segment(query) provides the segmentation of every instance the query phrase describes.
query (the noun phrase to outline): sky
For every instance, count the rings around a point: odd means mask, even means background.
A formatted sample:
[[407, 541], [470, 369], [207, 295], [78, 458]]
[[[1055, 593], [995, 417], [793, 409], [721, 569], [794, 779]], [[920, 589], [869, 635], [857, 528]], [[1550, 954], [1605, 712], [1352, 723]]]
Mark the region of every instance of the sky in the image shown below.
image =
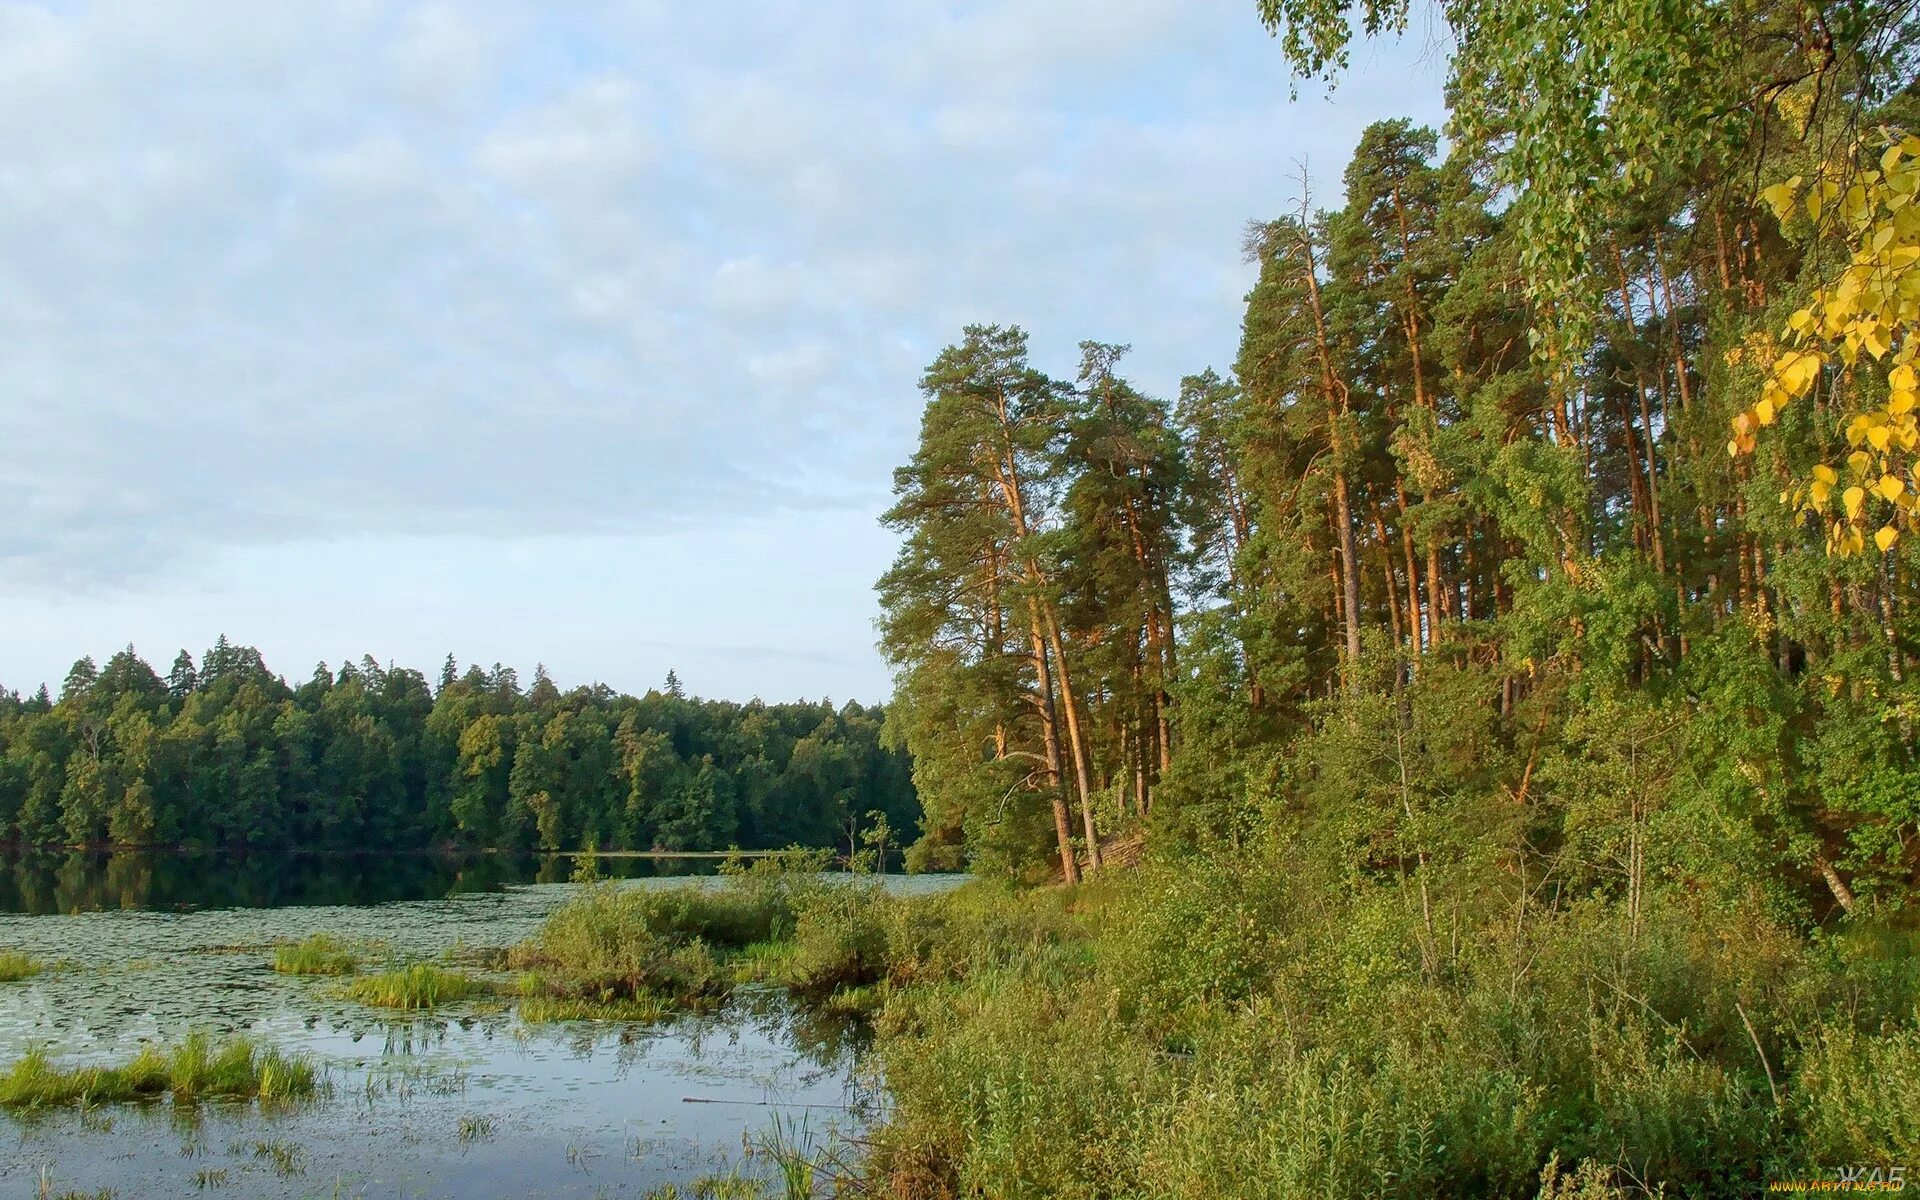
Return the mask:
[[292, 679], [364, 654], [435, 674], [444, 656], [643, 692], [674, 669], [692, 693], [717, 697], [885, 699], [889, 673], [874, 647], [875, 582], [896, 546], [877, 520], [918, 430], [920, 370], [971, 321], [1023, 325], [1041, 369], [1071, 377], [1083, 338], [1131, 344], [1124, 370], [1147, 391], [1171, 396], [1184, 373], [1231, 364], [1252, 269], [1240, 259], [1242, 226], [1292, 208], [1306, 178], [1316, 204], [1338, 203], [1340, 170], [1367, 123], [1400, 115], [1439, 125], [1444, 65], [1431, 29], [1357, 51], [1339, 86], [1294, 85], [1251, 0], [770, 0], [764, 3], [324, 0], [117, 0], [64, 4], [0, 3], [0, 686], [27, 691], [131, 643], [158, 668], [227, 634]]

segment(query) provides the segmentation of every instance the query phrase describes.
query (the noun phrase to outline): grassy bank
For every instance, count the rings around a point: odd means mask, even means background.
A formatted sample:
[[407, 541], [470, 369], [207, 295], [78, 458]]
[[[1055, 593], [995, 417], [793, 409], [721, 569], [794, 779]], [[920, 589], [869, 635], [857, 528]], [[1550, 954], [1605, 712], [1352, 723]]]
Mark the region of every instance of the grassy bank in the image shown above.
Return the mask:
[[319, 1081], [311, 1061], [259, 1045], [243, 1036], [219, 1043], [196, 1033], [169, 1049], [148, 1045], [129, 1061], [119, 1065], [62, 1067], [41, 1049], [31, 1050], [0, 1076], [0, 1108], [30, 1109], [71, 1104], [108, 1103], [170, 1096], [177, 1104], [213, 1098], [278, 1102], [313, 1096]]
[[1158, 865], [1099, 884], [1024, 895], [980, 889], [926, 901], [881, 900], [863, 916], [883, 958], [878, 1050], [895, 1106], [870, 1143], [869, 1183], [891, 1196], [1609, 1197], [1753, 1195], [1769, 1180], [1830, 1177], [1839, 1166], [1911, 1163], [1920, 1152], [1920, 975], [1910, 939], [1858, 931], [1808, 938], [1744, 913], [1675, 899], [1633, 918], [1616, 906], [1578, 905], [1509, 922], [1435, 926], [1393, 886], [1341, 892], [1304, 861], [1281, 855]]
[[978, 882], [943, 896], [901, 898], [863, 881], [752, 883], [706, 894], [590, 892], [519, 952], [591, 994], [580, 1003], [696, 1001], [744, 978], [783, 984], [810, 1003], [871, 1013], [892, 1103], [887, 1119], [867, 1136], [863, 1186], [894, 1197], [1456, 1196], [1542, 1198], [1751, 1195], [1771, 1180], [1830, 1178], [1840, 1166], [1904, 1163], [1920, 1155], [1920, 960], [1913, 935], [1863, 921], [1832, 930], [1793, 928], [1751, 908], [1671, 891], [1630, 908], [1600, 899], [1489, 913], [1462, 894], [1420, 896], [1408, 883], [1338, 880], [1308, 847], [1281, 844], [1184, 858], [1163, 856], [1074, 888], [1018, 889]]

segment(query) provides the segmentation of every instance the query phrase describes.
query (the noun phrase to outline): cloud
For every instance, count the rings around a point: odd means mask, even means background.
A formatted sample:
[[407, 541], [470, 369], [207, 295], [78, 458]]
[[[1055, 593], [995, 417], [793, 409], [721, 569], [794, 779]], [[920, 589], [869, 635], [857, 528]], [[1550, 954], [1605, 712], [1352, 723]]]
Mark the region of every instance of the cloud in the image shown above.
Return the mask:
[[1280, 209], [1304, 154], [1325, 200], [1365, 119], [1437, 112], [1438, 71], [1388, 57], [1375, 84], [1293, 104], [1274, 51], [1241, 1], [1087, 0], [889, 5], [876, 0], [785, 0], [753, 9], [683, 5], [207, 0], [165, 6], [130, 0], [71, 7], [0, 0], [0, 442], [0, 590], [49, 598], [187, 576], [237, 549], [343, 537], [527, 539], [717, 528], [766, 511], [812, 515], [825, 552], [876, 508], [917, 427], [919, 369], [969, 319], [1029, 325], [1045, 367], [1070, 373], [1079, 338], [1133, 342], [1141, 382], [1167, 393], [1183, 372], [1231, 359], [1245, 274], [1235, 249], [1241, 222]]

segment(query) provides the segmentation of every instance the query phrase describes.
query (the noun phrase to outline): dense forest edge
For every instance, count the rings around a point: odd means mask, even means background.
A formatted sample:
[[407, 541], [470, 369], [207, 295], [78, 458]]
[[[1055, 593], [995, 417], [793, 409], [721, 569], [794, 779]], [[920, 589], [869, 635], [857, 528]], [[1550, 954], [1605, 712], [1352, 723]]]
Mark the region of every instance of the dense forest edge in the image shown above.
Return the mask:
[[905, 754], [882, 742], [885, 709], [851, 702], [741, 703], [689, 698], [671, 671], [664, 686], [636, 698], [600, 685], [561, 691], [542, 668], [524, 689], [511, 667], [459, 669], [450, 654], [433, 686], [418, 670], [362, 662], [319, 666], [297, 687], [270, 671], [258, 651], [223, 638], [197, 662], [182, 649], [164, 679], [128, 646], [99, 667], [90, 656], [74, 663], [55, 699], [44, 686], [31, 697], [0, 690], [0, 842], [21, 846], [155, 846], [304, 851], [425, 850], [629, 850], [704, 851], [809, 846], [856, 852], [876, 829], [914, 829], [920, 813]]
[[[885, 520], [903, 546], [880, 585], [883, 643], [898, 680], [887, 719], [910, 750], [926, 819], [912, 862], [968, 866], [1000, 887], [876, 916], [845, 942], [870, 947], [895, 987], [877, 1016], [894, 1110], [872, 1142], [871, 1183], [893, 1196], [1735, 1196], [1815, 1182], [1893, 1187], [1920, 1158], [1920, 768], [1919, 479], [1920, 9], [1908, 2], [1520, 4], [1451, 0], [1430, 10], [1453, 34], [1447, 135], [1398, 119], [1365, 130], [1332, 205], [1298, 193], [1245, 231], [1253, 267], [1236, 357], [1156, 398], [1128, 377], [1125, 345], [1087, 340], [1076, 370], [1043, 368], [1017, 325], [969, 325], [925, 370], [921, 432]], [[1301, 76], [1338, 78], [1354, 38], [1406, 28], [1407, 0], [1267, 0], [1259, 13]]]

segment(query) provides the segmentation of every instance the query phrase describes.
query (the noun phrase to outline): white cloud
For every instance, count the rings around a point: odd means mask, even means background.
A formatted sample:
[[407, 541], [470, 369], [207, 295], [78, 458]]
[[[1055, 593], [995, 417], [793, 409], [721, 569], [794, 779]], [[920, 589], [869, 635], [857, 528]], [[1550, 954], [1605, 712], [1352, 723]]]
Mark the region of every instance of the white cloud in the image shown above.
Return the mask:
[[[1164, 394], [1184, 372], [1232, 358], [1246, 273], [1236, 250], [1241, 223], [1284, 206], [1304, 155], [1325, 201], [1364, 122], [1407, 111], [1436, 116], [1440, 69], [1387, 50], [1368, 79], [1290, 105], [1282, 67], [1244, 0], [1002, 0], [896, 5], [876, 0], [779, 0], [760, 6], [367, 0], [107, 0], [74, 8], [0, 0], [0, 505], [0, 627], [41, 628], [76, 598], [175, 588], [205, 569], [268, 571], [288, 547], [344, 538], [416, 538], [418, 546], [706, 531], [714, 539], [768, 511], [786, 514], [822, 570], [850, 583], [830, 601], [866, 622], [873, 562], [837, 557], [866, 532], [917, 426], [919, 371], [966, 319], [1027, 324], [1043, 367], [1069, 373], [1081, 337], [1131, 342], [1140, 381]], [[386, 568], [449, 569], [426, 548]], [[0, 664], [30, 647], [0, 633]], [[221, 602], [245, 605], [244, 577]]]

